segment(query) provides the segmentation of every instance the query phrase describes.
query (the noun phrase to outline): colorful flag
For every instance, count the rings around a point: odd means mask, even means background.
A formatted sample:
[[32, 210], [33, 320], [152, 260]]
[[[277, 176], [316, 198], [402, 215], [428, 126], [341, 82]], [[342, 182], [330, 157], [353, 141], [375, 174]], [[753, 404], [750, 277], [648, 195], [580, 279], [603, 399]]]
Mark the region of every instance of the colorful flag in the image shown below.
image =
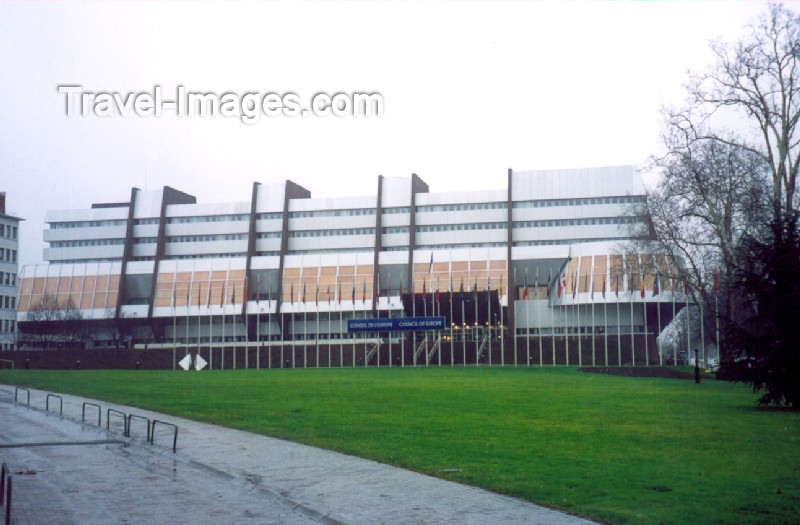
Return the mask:
[[521, 292], [521, 297], [522, 301], [527, 300], [528, 290], [528, 271], [526, 267], [525, 270], [525, 275], [523, 284], [523, 288]]
[[366, 301], [367, 286], [366, 283], [366, 277], [363, 278], [362, 291], [362, 303], [363, 305]]
[[645, 297], [645, 276], [643, 272], [640, 276], [640, 296], [643, 300]]
[[337, 276], [337, 301], [340, 306], [341, 303], [341, 278], [338, 278]]
[[657, 272], [655, 276], [655, 278], [653, 288], [653, 295], [654, 297], [658, 295], [660, 291], [660, 276], [658, 272]]

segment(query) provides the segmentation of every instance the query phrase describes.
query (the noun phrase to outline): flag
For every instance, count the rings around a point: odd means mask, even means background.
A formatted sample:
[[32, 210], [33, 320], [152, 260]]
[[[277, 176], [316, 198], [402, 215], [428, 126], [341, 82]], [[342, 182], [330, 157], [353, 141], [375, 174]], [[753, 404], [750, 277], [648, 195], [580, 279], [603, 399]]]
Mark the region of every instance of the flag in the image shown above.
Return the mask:
[[226, 283], [224, 280], [223, 284], [221, 296], [220, 301], [220, 307], [223, 307], [224, 305], [224, 301], [226, 293]]
[[235, 304], [236, 298], [236, 288], [234, 283], [231, 302], [232, 305]]
[[366, 285], [366, 277], [363, 278], [362, 291], [362, 303], [363, 305], [366, 301], [367, 286]]
[[606, 297], [606, 280], [605, 273], [603, 274], [602, 289], [602, 294], [604, 300]]
[[487, 282], [486, 291], [488, 292], [490, 289], [490, 275], [487, 271]]
[[191, 305], [191, 290], [192, 284], [190, 280], [187, 284], [186, 304], [187, 308]]
[[645, 276], [643, 272], [640, 276], [640, 296], [643, 300], [645, 297]]
[[306, 283], [304, 280], [303, 284], [302, 293], [302, 301], [299, 302], [305, 303], [306, 301]]
[[499, 289], [499, 297], [502, 297], [503, 293], [503, 277], [502, 274], [500, 278]]
[[257, 280], [257, 287], [255, 300], [257, 305], [259, 304], [260, 296], [260, 275], [258, 275]]
[[525, 275], [523, 284], [523, 288], [521, 292], [521, 297], [522, 301], [527, 300], [528, 288], [528, 272], [526, 267], [525, 271]]
[[290, 292], [290, 303], [293, 304], [294, 295], [293, 282], [292, 280], [290, 287], [291, 285]]
[[198, 309], [201, 305], [202, 287], [202, 285], [204, 283], [201, 282], [199, 283], [198, 284], [198, 298], [197, 296], [198, 304], [197, 302]]
[[477, 294], [478, 286], [478, 279], [476, 274], [474, 285], [473, 287], [473, 291], [476, 295]]
[[425, 299], [426, 291], [426, 284], [427, 278], [424, 278], [423, 281], [423, 291], [422, 289], [423, 300]]
[[337, 302], [340, 306], [341, 302], [341, 279], [337, 277]]
[[172, 305], [173, 311], [176, 306], [176, 292], [175, 285], [173, 285], [172, 301]]
[[460, 287], [459, 291], [462, 295], [464, 292], [464, 280], [463, 275], [462, 275], [460, 283]]
[[550, 299], [550, 285], [552, 281], [552, 268], [548, 268], [548, 279], [546, 289], [546, 299]]
[[590, 279], [588, 285], [591, 286], [590, 293], [590, 300], [593, 301], [594, 301], [594, 284]]
[[538, 276], [539, 271], [537, 266], [536, 270], [534, 288], [534, 299], [537, 300], [539, 299], [538, 294], [539, 296]]
[[352, 287], [351, 300], [354, 306], [356, 299], [356, 292], [357, 282], [355, 276], [354, 277], [353, 285]]
[[429, 270], [428, 272], [429, 274], [432, 273], [433, 265], [433, 254], [431, 251], [431, 254], [429, 266]]
[[619, 268], [618, 267], [615, 271], [616, 280], [615, 285], [615, 290], [616, 296], [618, 299], [619, 295], [619, 292], [621, 277]]
[[440, 302], [439, 280], [437, 276], [437, 280], [435, 292], [435, 302], [438, 303]]
[[716, 295], [718, 288], [718, 277], [716, 272], [714, 272], [713, 276], [712, 293], [715, 293]]
[[328, 302], [330, 303], [331, 301], [331, 285], [329, 282], [328, 286], [326, 296]]
[[565, 275], [563, 273], [559, 278], [558, 282], [557, 293], [557, 297], [560, 298], [563, 290], [563, 286], [562, 283], [565, 279]]
[[660, 277], [658, 271], [655, 276], [655, 278], [653, 288], [653, 295], [654, 297], [658, 295], [660, 291]]

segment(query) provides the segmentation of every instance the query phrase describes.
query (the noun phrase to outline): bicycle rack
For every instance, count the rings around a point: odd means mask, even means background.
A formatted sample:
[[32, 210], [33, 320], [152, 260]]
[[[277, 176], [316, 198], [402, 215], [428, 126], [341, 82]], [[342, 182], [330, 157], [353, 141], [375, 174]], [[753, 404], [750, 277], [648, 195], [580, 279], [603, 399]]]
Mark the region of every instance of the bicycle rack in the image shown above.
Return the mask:
[[127, 437], [128, 433], [127, 420], [127, 415], [120, 411], [114, 409], [108, 408], [107, 411], [107, 430], [111, 430], [110, 429], [111, 414], [114, 413], [122, 416], [123, 422], [123, 435]]
[[18, 394], [21, 389], [27, 393], [27, 399], [26, 406], [30, 407], [30, 390], [26, 388], [22, 387], [15, 387], [15, 390], [14, 401], [16, 405], [18, 402]]
[[131, 437], [130, 432], [130, 424], [132, 419], [137, 419], [146, 421], [147, 425], [146, 440], [150, 443], [150, 431], [151, 423], [149, 418], [132, 414], [128, 414], [126, 427], [127, 427], [126, 437]]
[[160, 423], [160, 424], [169, 426], [174, 428], [173, 445], [173, 453], [177, 452], [176, 451], [177, 440], [178, 432], [178, 428], [175, 424], [153, 419], [152, 424], [149, 443], [154, 444], [156, 423]]
[[46, 397], [46, 411], [50, 412], [49, 411], [49, 401], [52, 396], [52, 398], [56, 398], [58, 399], [60, 403], [59, 408], [59, 416], [63, 418], [63, 400], [61, 396], [55, 394], [49, 393], [48, 393]]
[[82, 406], [82, 422], [85, 422], [85, 417], [86, 407], [87, 405], [92, 406], [97, 408], [98, 420], [97, 425], [101, 427], [101, 413], [102, 409], [100, 405], [88, 402], [84, 402]]

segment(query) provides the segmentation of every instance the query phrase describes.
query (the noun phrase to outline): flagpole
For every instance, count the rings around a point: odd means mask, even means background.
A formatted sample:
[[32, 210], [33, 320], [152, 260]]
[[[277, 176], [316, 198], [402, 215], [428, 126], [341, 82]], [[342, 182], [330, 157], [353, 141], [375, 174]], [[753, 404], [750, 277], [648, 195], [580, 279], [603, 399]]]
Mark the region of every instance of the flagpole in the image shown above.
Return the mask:
[[198, 289], [198, 314], [197, 319], [198, 317], [197, 344], [197, 355], [200, 356], [200, 340], [201, 310], [201, 306], [202, 284], [200, 281]]
[[480, 338], [478, 334], [479, 319], [478, 312], [477, 280], [477, 273], [476, 275], [475, 282], [473, 291], [474, 301], [475, 320], [474, 324], [475, 334], [474, 332], [475, 344], [475, 348], [476, 362], [475, 366], [479, 366], [479, 350]]
[[[355, 292], [357, 285], [356, 276], [355, 271], [356, 273], [358, 266], [356, 257], [356, 263], [354, 267], [353, 286], [351, 297], [352, 301], [352, 316], [351, 318], [355, 320]], [[356, 366], [355, 359], [356, 333], [352, 333], [352, 359], [351, 366], [354, 367]]]
[[[722, 364], [721, 363], [721, 358], [720, 335], [720, 321], [718, 301], [718, 293], [715, 293], [715, 303], [716, 325], [716, 344], [718, 355], [718, 365]], [[708, 358], [704, 350], [705, 366], [708, 367], [709, 363]]]
[[462, 340], [462, 366], [466, 367], [466, 328], [465, 309], [463, 289], [463, 275], [462, 277], [462, 285], [460, 293], [461, 299], [462, 321], [462, 334], [461, 332]]
[[[449, 299], [450, 333], [450, 362], [451, 368], [454, 364], [454, 346], [453, 331], [454, 327], [453, 316], [453, 292], [452, 269], [452, 259], [449, 268]], [[452, 257], [452, 250], [451, 252], [451, 259]]]
[[207, 308], [209, 319], [209, 370], [213, 369], [212, 363], [213, 351], [213, 320], [212, 313], [210, 305], [212, 282], [211, 276], [213, 275], [213, 263], [212, 265], [212, 271], [209, 272], [208, 297], [207, 298]]
[[[320, 312], [319, 303], [320, 269], [318, 266], [317, 273], [317, 278], [315, 294], [316, 325], [315, 341], [316, 343], [315, 347], [316, 349], [316, 368], [319, 368], [319, 341], [320, 337], [319, 328], [319, 322]], [[320, 260], [320, 268], [321, 266], [321, 258]]]
[[173, 370], [176, 370], [177, 366], [176, 354], [177, 340], [176, 308], [176, 286], [177, 272], [176, 270], [173, 276], [173, 290], [172, 299], [173, 321]]
[[[440, 294], [439, 285], [439, 278], [437, 277], [436, 301], [437, 315], [441, 314]], [[438, 366], [441, 367], [441, 351], [442, 347], [441, 340], [441, 334], [439, 335], [438, 356]]]
[[616, 296], [615, 300], [616, 304], [617, 316], [617, 336], [618, 358], [617, 366], [622, 367], [621, 354], [621, 340], [622, 336], [621, 329], [621, 317], [619, 295], [619, 289], [621, 281], [624, 277], [624, 266], [621, 274], [618, 268], [615, 271], [617, 278], [615, 287], [616, 293], [615, 291]]
[[189, 316], [191, 305], [191, 296], [193, 281], [193, 276], [194, 272], [192, 271], [190, 279], [188, 282], [187, 296], [186, 307], [186, 328], [185, 330], [186, 338], [184, 346], [185, 351], [185, 355], [188, 355], [189, 349], [189, 322], [190, 318]]
[[[661, 321], [660, 306], [661, 302], [660, 299], [658, 301], [654, 301], [657, 309], [657, 318], [658, 332], [655, 340], [659, 357], [659, 366], [663, 366], [662, 344], [659, 340], [662, 331], [661, 326]], [[660, 274], [656, 265], [656, 275], [654, 283], [654, 293], [657, 286], [659, 294], [664, 293], [661, 289], [662, 284], [660, 281]]]
[[548, 268], [547, 300], [548, 299], [547, 305], [550, 315], [551, 323], [551, 337], [552, 359], [552, 366], [555, 366], [555, 359], [556, 355], [555, 346], [555, 336], [554, 309], [551, 304], [552, 300], [550, 287], [552, 282], [552, 269]]
[[257, 274], [257, 282], [256, 305], [256, 319], [257, 323], [256, 336], [257, 345], [256, 346], [257, 351], [256, 356], [256, 361], [257, 369], [260, 369], [260, 355], [262, 346], [260, 328], [260, 311], [261, 313], [260, 304], [260, 274]]
[[272, 276], [270, 275], [268, 287], [267, 309], [268, 313], [268, 342], [267, 346], [268, 352], [267, 368], [271, 368], [271, 350], [272, 346], [271, 331], [271, 325], [272, 303], [272, 291], [271, 284]]
[[583, 328], [581, 318], [580, 300], [578, 296], [580, 292], [580, 266], [581, 260], [579, 260], [578, 269], [578, 274], [577, 284], [578, 288], [576, 294], [577, 326], [578, 348], [578, 365], [582, 367], [582, 330]]
[[[511, 334], [513, 339], [514, 353], [514, 365], [518, 367], [518, 359], [517, 355], [518, 347], [516, 330], [517, 330], [515, 325], [515, 333]], [[516, 268], [513, 268], [513, 288], [511, 287], [509, 293], [509, 299], [512, 293], [515, 294], [515, 299], [516, 297], [517, 289], [516, 284], [517, 280], [516, 275]], [[509, 300], [508, 302], [509, 308], [517, 303]]]
[[493, 321], [491, 313], [491, 305], [490, 282], [490, 274], [489, 270], [490, 264], [488, 260], [488, 248], [487, 251], [487, 286], [486, 290], [487, 300], [487, 315], [488, 319], [486, 325], [488, 329], [487, 333], [488, 339], [487, 349], [488, 355], [488, 363], [490, 367], [492, 364], [492, 335]]
[[[701, 294], [701, 299], [698, 303], [700, 319], [700, 343], [699, 345], [701, 353], [704, 353], [705, 349], [704, 316], [704, 300]], [[699, 359], [701, 354], [699, 352], [698, 359]], [[704, 292], [706, 287], [703, 287]]]
[[[539, 293], [538, 278], [538, 266], [537, 268], [537, 272], [535, 292], [535, 298], [537, 301], [536, 309], [537, 323], [537, 330], [539, 342], [539, 366], [542, 367], [543, 365], [543, 344], [542, 340], [543, 334], [541, 323], [541, 303], [537, 302], [541, 299], [538, 297]], [[547, 296], [547, 292], [545, 298], [545, 300]]]
[[236, 298], [236, 286], [234, 282], [234, 287], [232, 297], [232, 301], [231, 303], [233, 307], [232, 321], [233, 327], [233, 349], [232, 347], [233, 355], [232, 366], [233, 370], [236, 370], [237, 342], [237, 327], [236, 304], [235, 302]]
[[[596, 325], [595, 312], [594, 289], [594, 283], [595, 273], [593, 267], [592, 270], [589, 281], [590, 291], [591, 308], [592, 324], [591, 330], [592, 356], [592, 367], [596, 366], [596, 346], [595, 335]], [[594, 261], [591, 262], [594, 264]]]
[[525, 277], [523, 295], [522, 293], [525, 306], [525, 323], [526, 353], [526, 362], [525, 366], [529, 367], [531, 365], [530, 348], [530, 324], [529, 313], [530, 301], [528, 301], [528, 270], [526, 266], [525, 271]]
[[606, 255], [606, 265], [604, 270], [603, 279], [603, 298], [604, 314], [603, 318], [604, 322], [604, 356], [605, 354], [604, 366], [607, 367], [609, 366], [608, 357], [608, 338], [607, 315], [607, 301], [606, 297], [607, 279], [607, 275], [609, 272], [608, 258]]
[[[645, 366], [649, 367], [649, 330], [647, 320], [647, 313], [646, 309], [647, 301], [646, 280], [644, 270], [641, 278], [643, 279], [642, 284], [643, 296], [642, 294], [643, 306], [643, 313], [645, 348]], [[642, 267], [644, 268], [644, 264]]]
[[[501, 274], [500, 279], [499, 293], [498, 298], [500, 313], [500, 326], [499, 324], [500, 332], [501, 354], [501, 361], [503, 367], [504, 365], [504, 345], [505, 337], [504, 314], [504, 310], [502, 305], [503, 279], [503, 274]], [[506, 287], [506, 293], [508, 293], [507, 289]], [[508, 305], [508, 299], [507, 302]]]

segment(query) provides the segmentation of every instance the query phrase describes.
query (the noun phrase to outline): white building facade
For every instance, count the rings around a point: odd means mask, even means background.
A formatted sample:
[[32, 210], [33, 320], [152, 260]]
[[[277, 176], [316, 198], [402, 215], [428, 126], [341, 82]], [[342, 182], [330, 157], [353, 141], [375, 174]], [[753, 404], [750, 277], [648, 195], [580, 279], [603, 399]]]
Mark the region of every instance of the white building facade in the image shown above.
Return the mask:
[[6, 213], [6, 194], [0, 191], [0, 351], [15, 350], [17, 338], [17, 301], [18, 295], [17, 290], [18, 268], [19, 234], [19, 224], [22, 219]]
[[[79, 309], [81, 322], [92, 328], [92, 346], [128, 344], [158, 346], [179, 344], [206, 350], [227, 345], [246, 347], [303, 346], [303, 363], [327, 366], [417, 364], [659, 364], [656, 337], [686, 300], [666, 257], [624, 250], [630, 238], [631, 205], [644, 201], [644, 186], [633, 166], [572, 170], [508, 171], [504, 190], [432, 193], [420, 177], [378, 178], [376, 194], [361, 197], [312, 198], [309, 191], [289, 181], [272, 185], [253, 184], [249, 201], [199, 205], [194, 197], [168, 187], [156, 192], [133, 189], [127, 202], [93, 205], [90, 209], [49, 211], [47, 217], [45, 264], [25, 267], [21, 275], [19, 323], [23, 331], [41, 329], [28, 313], [48, 295]], [[444, 316], [443, 332], [348, 334], [347, 319]], [[356, 345], [374, 345], [359, 358], [355, 356]]]

